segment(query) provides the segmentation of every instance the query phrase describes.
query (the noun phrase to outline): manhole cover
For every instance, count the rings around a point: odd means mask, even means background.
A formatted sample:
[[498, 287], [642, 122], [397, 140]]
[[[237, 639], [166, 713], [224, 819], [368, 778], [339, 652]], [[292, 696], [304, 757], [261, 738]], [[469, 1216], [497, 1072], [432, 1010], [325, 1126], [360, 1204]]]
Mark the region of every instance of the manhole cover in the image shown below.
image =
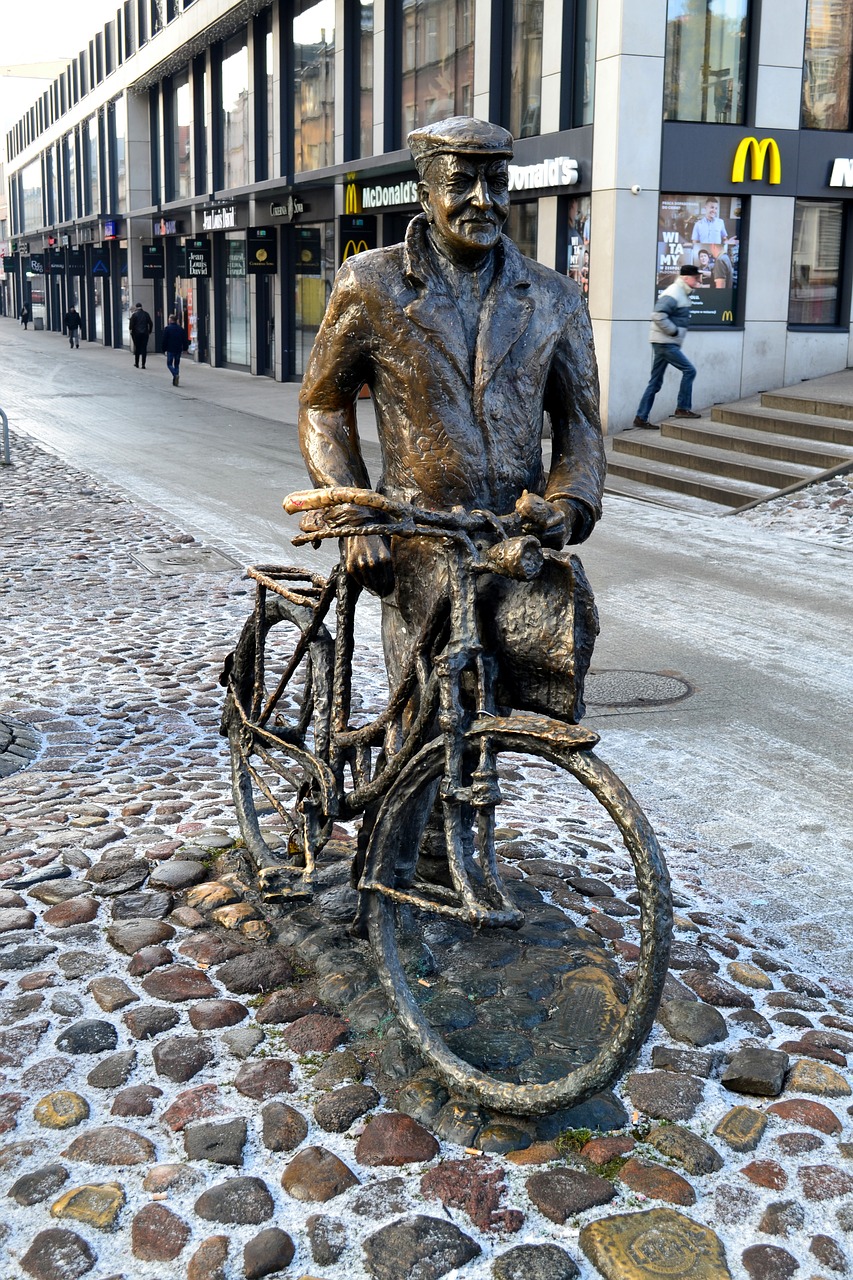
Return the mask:
[[690, 695], [694, 691], [685, 679], [666, 673], [619, 670], [609, 670], [587, 674], [584, 689], [585, 700], [588, 707], [632, 707], [655, 706], [679, 701]]
[[0, 721], [0, 778], [4, 778], [31, 763], [38, 753], [40, 742], [38, 733], [26, 724], [3, 717]]
[[177, 575], [189, 573], [205, 573], [231, 571], [242, 566], [224, 554], [213, 549], [194, 545], [179, 545], [160, 552], [148, 552], [132, 555], [133, 560], [152, 574], [165, 575]]

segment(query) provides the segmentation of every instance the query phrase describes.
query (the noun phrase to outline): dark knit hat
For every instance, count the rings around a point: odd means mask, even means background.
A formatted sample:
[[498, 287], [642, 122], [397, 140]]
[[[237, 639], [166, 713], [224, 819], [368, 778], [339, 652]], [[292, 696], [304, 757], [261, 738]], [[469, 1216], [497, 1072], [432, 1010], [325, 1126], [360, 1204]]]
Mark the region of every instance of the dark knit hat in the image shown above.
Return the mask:
[[697, 276], [701, 273], [697, 266], [689, 264], [681, 265], [679, 272], [679, 276], [688, 276], [693, 275]]

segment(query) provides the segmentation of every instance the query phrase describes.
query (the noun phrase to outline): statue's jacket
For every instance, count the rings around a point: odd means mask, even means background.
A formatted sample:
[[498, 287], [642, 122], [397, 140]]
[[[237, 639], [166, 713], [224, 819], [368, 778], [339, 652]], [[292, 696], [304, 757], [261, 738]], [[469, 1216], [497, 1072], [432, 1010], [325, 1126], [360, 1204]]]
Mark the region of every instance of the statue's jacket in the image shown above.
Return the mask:
[[[358, 445], [354, 403], [360, 387], [366, 383], [374, 400], [383, 465], [374, 487], [390, 495], [439, 509], [457, 505], [508, 513], [524, 488], [549, 498], [574, 497], [600, 516], [605, 464], [598, 405], [598, 378], [588, 311], [575, 282], [522, 256], [510, 239], [501, 237], [493, 282], [483, 301], [473, 359], [466, 341], [461, 314], [441, 268], [441, 259], [428, 242], [426, 218], [421, 214], [409, 224], [405, 243], [359, 254], [341, 267], [304, 376], [300, 397], [300, 440], [311, 478], [317, 486], [370, 484]], [[542, 468], [541, 438], [543, 410], [550, 414], [553, 462], [547, 481]]]

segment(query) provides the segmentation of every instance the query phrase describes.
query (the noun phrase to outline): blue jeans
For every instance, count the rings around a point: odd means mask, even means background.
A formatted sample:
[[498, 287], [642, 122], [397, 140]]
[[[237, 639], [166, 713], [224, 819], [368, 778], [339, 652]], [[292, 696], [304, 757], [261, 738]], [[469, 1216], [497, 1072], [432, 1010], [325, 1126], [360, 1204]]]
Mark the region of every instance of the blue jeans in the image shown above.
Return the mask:
[[181, 353], [167, 352], [166, 358], [167, 368], [171, 376], [175, 377], [179, 375], [179, 369]]
[[695, 367], [683, 353], [680, 347], [674, 343], [653, 343], [653, 356], [651, 376], [637, 411], [638, 417], [647, 422], [656, 395], [662, 386], [667, 365], [671, 365], [682, 372], [677, 404], [677, 408], [689, 410], [692, 405], [692, 387], [697, 371]]

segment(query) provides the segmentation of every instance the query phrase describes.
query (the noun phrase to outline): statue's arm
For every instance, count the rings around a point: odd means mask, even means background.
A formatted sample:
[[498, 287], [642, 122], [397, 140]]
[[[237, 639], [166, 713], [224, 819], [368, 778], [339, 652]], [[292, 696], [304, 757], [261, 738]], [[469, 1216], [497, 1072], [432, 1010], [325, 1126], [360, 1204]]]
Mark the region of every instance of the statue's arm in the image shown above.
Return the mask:
[[300, 390], [298, 426], [300, 447], [312, 481], [317, 487], [338, 486], [371, 487], [358, 439], [355, 404], [359, 389], [369, 378], [367, 355], [368, 324], [363, 298], [353, 279], [352, 270], [345, 267], [339, 275], [311, 353]]
[[545, 492], [546, 499], [566, 508], [567, 522], [571, 527], [568, 541], [579, 542], [588, 536], [600, 516], [606, 465], [599, 407], [599, 386], [591, 323], [586, 306], [578, 293], [556, 349], [546, 388], [544, 407], [549, 412], [552, 428], [552, 461]]

